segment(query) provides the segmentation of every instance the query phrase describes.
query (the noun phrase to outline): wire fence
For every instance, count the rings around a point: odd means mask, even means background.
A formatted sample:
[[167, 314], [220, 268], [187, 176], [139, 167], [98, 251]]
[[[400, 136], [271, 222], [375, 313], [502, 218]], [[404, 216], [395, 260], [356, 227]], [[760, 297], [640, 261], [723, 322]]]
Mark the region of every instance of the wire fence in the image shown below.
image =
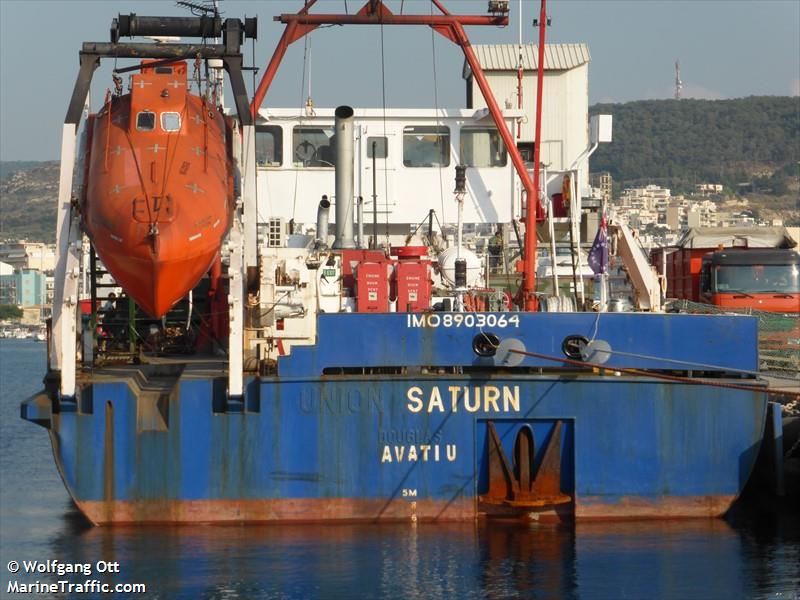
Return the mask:
[[667, 302], [667, 311], [695, 314], [743, 314], [757, 317], [758, 323], [759, 370], [764, 371], [776, 371], [789, 373], [800, 378], [800, 315], [794, 314], [775, 313], [750, 309], [735, 309], [694, 302], [687, 300], [681, 299]]

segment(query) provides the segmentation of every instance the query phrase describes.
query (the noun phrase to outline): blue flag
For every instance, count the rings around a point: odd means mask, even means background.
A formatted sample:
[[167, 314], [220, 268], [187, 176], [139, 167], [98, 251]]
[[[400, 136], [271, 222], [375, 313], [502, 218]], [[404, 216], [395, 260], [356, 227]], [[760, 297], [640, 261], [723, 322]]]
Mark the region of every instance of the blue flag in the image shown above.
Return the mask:
[[609, 256], [607, 230], [606, 220], [603, 216], [599, 228], [592, 246], [588, 255], [588, 264], [595, 274], [608, 273]]

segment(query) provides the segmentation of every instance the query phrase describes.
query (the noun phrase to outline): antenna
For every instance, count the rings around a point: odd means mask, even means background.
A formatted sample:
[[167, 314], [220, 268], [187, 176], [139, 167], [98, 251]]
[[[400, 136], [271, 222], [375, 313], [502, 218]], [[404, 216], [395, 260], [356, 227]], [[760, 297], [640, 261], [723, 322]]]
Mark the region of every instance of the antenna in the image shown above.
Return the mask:
[[188, 9], [194, 16], [220, 16], [217, 0], [200, 0], [202, 1], [177, 0], [175, 5]]
[[675, 65], [675, 92], [674, 97], [677, 101], [681, 99], [681, 94], [683, 86], [680, 76], [680, 65], [679, 60], [676, 60]]

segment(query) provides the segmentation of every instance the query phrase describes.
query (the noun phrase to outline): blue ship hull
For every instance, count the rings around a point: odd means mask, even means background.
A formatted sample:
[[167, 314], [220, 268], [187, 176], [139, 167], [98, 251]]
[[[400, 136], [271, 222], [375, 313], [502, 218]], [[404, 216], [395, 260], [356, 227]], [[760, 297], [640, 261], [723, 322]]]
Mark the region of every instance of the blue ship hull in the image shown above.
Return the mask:
[[[497, 313], [480, 327], [404, 314], [319, 316], [317, 345], [295, 348], [278, 362], [276, 376], [249, 378], [244, 398], [226, 398], [224, 364], [209, 361], [118, 367], [84, 376], [76, 399], [55, 399], [42, 395], [22, 403], [23, 417], [49, 428], [59, 470], [75, 503], [94, 523], [165, 522], [466, 519], [486, 515], [544, 518], [603, 518], [717, 516], [724, 513], [749, 479], [763, 435], [768, 401], [760, 388], [721, 387], [731, 381], [725, 373], [757, 368], [755, 318], [676, 315], [550, 314]], [[602, 370], [565, 371], [560, 363], [522, 354], [518, 365], [506, 366], [475, 354], [471, 344], [480, 330], [518, 342], [532, 355], [560, 356], [563, 338], [577, 334], [607, 343]], [[614, 368], [688, 370], [686, 363], [703, 364], [705, 378], [689, 383], [620, 374]]]

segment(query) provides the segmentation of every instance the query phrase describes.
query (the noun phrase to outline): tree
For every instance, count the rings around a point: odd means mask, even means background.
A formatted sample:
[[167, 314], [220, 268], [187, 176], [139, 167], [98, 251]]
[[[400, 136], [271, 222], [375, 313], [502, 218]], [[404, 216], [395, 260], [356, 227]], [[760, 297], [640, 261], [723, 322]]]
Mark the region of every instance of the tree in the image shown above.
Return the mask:
[[22, 317], [23, 313], [22, 309], [14, 305], [0, 304], [0, 319], [18, 319]]
[[630, 102], [622, 104], [597, 104], [590, 108], [590, 114], [611, 114], [614, 118], [614, 143], [599, 146], [592, 159], [591, 166], [594, 172], [607, 171], [624, 187], [643, 181], [665, 185], [660, 180], [670, 180], [668, 186], [675, 190], [692, 190], [695, 183], [720, 183], [734, 190], [739, 183], [760, 177], [757, 186], [774, 197], [788, 194], [797, 179], [797, 166], [800, 155], [797, 139], [800, 135], [800, 100], [796, 97], [750, 97], [727, 100], [655, 100]]

